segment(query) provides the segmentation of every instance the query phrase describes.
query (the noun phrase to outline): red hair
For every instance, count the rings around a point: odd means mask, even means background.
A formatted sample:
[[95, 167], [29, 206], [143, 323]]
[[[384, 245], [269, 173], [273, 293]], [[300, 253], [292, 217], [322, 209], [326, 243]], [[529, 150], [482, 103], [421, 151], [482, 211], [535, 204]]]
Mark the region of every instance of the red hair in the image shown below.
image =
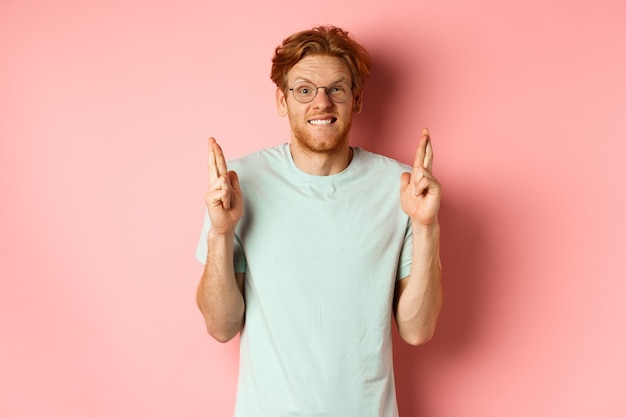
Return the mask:
[[368, 78], [371, 65], [371, 59], [365, 48], [349, 36], [348, 32], [340, 28], [332, 26], [321, 26], [296, 33], [283, 40], [282, 44], [277, 47], [273, 58], [270, 77], [277, 87], [283, 90], [286, 88], [286, 77], [291, 68], [307, 55], [324, 55], [336, 57], [343, 60], [351, 72], [355, 98], [359, 97], [366, 79]]

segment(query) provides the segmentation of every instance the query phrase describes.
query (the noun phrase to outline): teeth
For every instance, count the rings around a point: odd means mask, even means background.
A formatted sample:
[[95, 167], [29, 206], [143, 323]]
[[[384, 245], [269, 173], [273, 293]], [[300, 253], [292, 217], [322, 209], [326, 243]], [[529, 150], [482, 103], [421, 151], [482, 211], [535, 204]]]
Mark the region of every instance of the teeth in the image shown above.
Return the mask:
[[323, 120], [310, 120], [309, 123], [315, 125], [327, 125], [332, 123], [332, 119], [325, 119]]

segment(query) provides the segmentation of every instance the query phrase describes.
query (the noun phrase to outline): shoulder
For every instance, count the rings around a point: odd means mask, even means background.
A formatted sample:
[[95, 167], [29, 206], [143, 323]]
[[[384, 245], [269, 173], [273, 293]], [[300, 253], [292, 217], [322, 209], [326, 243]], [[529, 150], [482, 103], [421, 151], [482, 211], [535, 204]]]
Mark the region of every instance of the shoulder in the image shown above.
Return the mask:
[[234, 159], [228, 161], [228, 168], [237, 171], [238, 173], [245, 173], [249, 171], [258, 171], [260, 169], [279, 166], [285, 163], [287, 159], [288, 146], [285, 144], [259, 150], [238, 158]]
[[413, 168], [392, 158], [365, 150], [361, 148], [355, 148], [355, 152], [358, 156], [360, 165], [369, 172], [380, 170], [392, 174], [406, 172], [410, 172]]

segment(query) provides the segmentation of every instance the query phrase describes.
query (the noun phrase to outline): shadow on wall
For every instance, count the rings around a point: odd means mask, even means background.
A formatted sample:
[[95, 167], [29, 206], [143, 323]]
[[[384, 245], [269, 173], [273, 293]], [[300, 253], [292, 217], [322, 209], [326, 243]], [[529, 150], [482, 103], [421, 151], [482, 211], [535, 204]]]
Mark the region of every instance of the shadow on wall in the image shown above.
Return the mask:
[[[372, 152], [393, 157], [389, 153], [390, 133], [391, 121], [389, 117], [393, 117], [392, 106], [398, 102], [398, 82], [404, 78], [402, 63], [395, 63], [393, 57], [389, 56], [383, 51], [370, 51], [373, 65], [364, 91], [362, 112], [355, 115], [350, 137], [352, 144]], [[400, 161], [405, 163], [408, 161]]]
[[394, 357], [398, 402], [401, 416], [416, 417], [430, 415], [427, 411], [429, 399], [422, 395], [428, 391], [429, 380], [454, 364], [455, 358], [471, 345], [478, 332], [482, 314], [480, 310], [486, 282], [488, 264], [485, 241], [480, 223], [480, 214], [473, 210], [471, 205], [459, 200], [455, 200], [453, 196], [445, 194], [439, 216], [442, 230], [441, 241], [441, 251], [444, 299], [443, 307], [433, 339], [423, 346], [416, 348], [404, 343], [394, 330]]
[[[416, 348], [404, 343], [394, 329], [394, 360], [399, 410], [401, 416], [416, 417], [429, 415], [427, 400], [423, 393], [427, 391], [430, 379], [449, 366], [453, 359], [471, 344], [479, 326], [481, 313], [479, 309], [484, 292], [488, 256], [479, 207], [473, 201], [465, 201], [464, 196], [447, 194], [444, 184], [444, 194], [439, 217], [442, 229], [441, 255], [443, 266], [444, 303], [434, 338], [422, 347]], [[394, 137], [394, 110], [406, 99], [399, 87], [403, 80], [417, 76], [413, 73], [409, 75], [397, 56], [391, 56], [383, 51], [370, 51], [373, 62], [372, 71], [366, 89], [363, 112], [356, 117], [352, 137], [352, 143], [371, 151], [399, 159], [391, 149], [407, 148], [408, 144], [392, 143], [402, 139]], [[415, 103], [416, 113], [425, 104]], [[412, 163], [413, 149], [409, 161], [400, 161], [406, 163]], [[419, 85], [421, 81], [413, 79]]]
[[[425, 90], [421, 76], [403, 62], [396, 53], [385, 50], [369, 49], [372, 60], [372, 68], [364, 90], [362, 112], [355, 115], [350, 137], [350, 142], [354, 145], [361, 147], [372, 152], [388, 156], [408, 165], [412, 165], [421, 129], [428, 125], [417, 125], [416, 115], [425, 114], [430, 104], [416, 96], [416, 92]], [[413, 66], [417, 59], [412, 58]]]

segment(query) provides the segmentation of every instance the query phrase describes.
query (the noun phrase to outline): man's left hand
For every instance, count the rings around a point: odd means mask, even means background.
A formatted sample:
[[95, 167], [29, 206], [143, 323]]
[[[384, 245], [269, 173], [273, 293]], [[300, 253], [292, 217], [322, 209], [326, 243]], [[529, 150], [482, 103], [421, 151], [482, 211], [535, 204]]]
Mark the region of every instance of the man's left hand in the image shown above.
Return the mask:
[[427, 227], [436, 224], [438, 220], [437, 216], [440, 205], [441, 195], [441, 186], [432, 174], [433, 153], [430, 136], [428, 129], [423, 129], [416, 153], [412, 173], [403, 173], [401, 177], [401, 185], [400, 192], [401, 206], [404, 212], [411, 218], [412, 222]]

